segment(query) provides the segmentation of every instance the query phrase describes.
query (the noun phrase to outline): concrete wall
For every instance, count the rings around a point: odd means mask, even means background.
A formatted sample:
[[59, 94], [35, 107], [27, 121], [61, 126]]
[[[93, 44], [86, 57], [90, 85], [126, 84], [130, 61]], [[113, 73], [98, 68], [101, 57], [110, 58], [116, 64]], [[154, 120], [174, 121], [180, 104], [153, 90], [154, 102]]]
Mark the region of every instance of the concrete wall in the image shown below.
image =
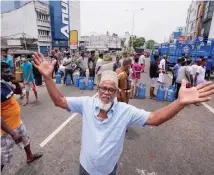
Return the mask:
[[18, 38], [23, 36], [19, 33], [25, 33], [27, 38], [38, 38], [38, 35], [36, 14], [33, 2], [30, 2], [18, 9], [16, 9], [12, 11], [1, 14], [1, 35], [4, 36], [10, 36], [14, 38]]

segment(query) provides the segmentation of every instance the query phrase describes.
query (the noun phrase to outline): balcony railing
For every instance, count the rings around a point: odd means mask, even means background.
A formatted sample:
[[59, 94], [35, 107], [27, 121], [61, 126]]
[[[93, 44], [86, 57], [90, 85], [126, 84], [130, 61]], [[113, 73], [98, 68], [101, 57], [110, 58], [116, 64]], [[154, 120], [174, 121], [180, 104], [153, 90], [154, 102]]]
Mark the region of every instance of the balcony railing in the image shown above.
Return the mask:
[[49, 36], [41, 36], [41, 34], [38, 38], [38, 41], [47, 42], [51, 42], [51, 37]]
[[41, 20], [42, 19], [37, 19], [37, 25], [48, 27], [52, 26], [50, 24], [50, 22]]

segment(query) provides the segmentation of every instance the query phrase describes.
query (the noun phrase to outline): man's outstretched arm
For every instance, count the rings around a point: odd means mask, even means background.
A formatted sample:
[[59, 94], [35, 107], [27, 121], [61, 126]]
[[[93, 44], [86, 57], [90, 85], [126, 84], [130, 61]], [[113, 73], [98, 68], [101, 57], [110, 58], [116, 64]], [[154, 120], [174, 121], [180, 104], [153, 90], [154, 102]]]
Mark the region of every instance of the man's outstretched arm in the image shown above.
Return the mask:
[[56, 106], [66, 109], [70, 110], [69, 109], [66, 99], [60, 92], [56, 87], [52, 79], [52, 73], [57, 60], [52, 61], [52, 63], [50, 63], [44, 59], [42, 55], [35, 52], [33, 56], [33, 60], [32, 64], [37, 68], [44, 78], [45, 83], [49, 94], [51, 98], [55, 105]]
[[190, 104], [194, 104], [196, 103], [209, 101], [211, 98], [210, 96], [214, 94], [214, 84], [211, 82], [206, 82], [195, 87], [191, 88], [186, 88], [186, 83], [183, 79], [182, 84], [182, 85], [179, 92], [179, 97], [178, 99], [167, 106], [158, 110], [155, 111], [150, 114], [146, 122], [147, 125], [153, 125], [157, 126], [171, 119], [172, 118], [181, 110], [186, 106]]
[[48, 79], [44, 78], [44, 79], [48, 92], [52, 100], [55, 105], [55, 106], [60, 107], [64, 109], [70, 110], [69, 109], [66, 99], [60, 92], [57, 88], [55, 84], [52, 79], [52, 77], [49, 78]]

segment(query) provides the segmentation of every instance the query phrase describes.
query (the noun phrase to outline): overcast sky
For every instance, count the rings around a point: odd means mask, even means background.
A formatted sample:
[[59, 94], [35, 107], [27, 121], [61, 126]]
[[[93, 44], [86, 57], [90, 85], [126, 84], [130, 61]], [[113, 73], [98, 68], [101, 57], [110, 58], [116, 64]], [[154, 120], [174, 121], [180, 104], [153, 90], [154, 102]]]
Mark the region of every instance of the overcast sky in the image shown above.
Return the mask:
[[163, 42], [165, 37], [168, 40], [170, 34], [179, 26], [185, 26], [188, 8], [192, 1], [114, 1], [81, 1], [81, 35], [87, 35], [92, 32], [96, 32], [100, 34], [104, 34], [108, 31], [111, 33], [116, 33], [120, 36], [124, 36], [125, 32], [129, 31], [131, 35], [132, 27], [132, 20], [133, 16], [131, 12], [125, 12], [126, 9], [130, 11], [135, 11], [144, 7], [144, 11], [138, 11], [135, 16], [135, 20], [134, 35], [146, 37], [146, 40], [153, 39], [157, 42]]

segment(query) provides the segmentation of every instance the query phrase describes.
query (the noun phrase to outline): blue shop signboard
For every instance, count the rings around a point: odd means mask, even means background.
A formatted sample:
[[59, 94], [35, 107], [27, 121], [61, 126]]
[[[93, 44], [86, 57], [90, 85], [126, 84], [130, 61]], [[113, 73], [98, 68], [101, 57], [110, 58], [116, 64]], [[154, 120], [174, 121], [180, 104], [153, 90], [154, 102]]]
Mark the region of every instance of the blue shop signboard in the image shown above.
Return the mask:
[[69, 2], [64, 0], [62, 1], [51, 1], [49, 2], [51, 21], [52, 39], [52, 46], [55, 47], [66, 47], [68, 46], [69, 38]]

